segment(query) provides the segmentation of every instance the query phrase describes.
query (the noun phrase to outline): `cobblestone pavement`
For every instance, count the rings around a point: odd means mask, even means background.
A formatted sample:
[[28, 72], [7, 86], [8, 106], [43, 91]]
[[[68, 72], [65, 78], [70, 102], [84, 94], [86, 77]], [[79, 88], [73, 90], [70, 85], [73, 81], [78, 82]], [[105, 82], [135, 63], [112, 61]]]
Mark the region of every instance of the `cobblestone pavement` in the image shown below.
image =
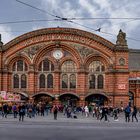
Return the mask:
[[[72, 118], [68, 118], [64, 115], [62, 114], [64, 113], [58, 113], [57, 122], [76, 122], [87, 123], [91, 123], [100, 122], [100, 121], [95, 118], [97, 117], [92, 117], [92, 115], [88, 116], [90, 117], [85, 117], [85, 115], [80, 115], [82, 114], [78, 113], [75, 115], [79, 118], [76, 119]], [[54, 120], [52, 112], [51, 114], [50, 112], [48, 116], [44, 115], [46, 116], [38, 116], [30, 118], [25, 116], [24, 121], [25, 122], [41, 122], [39, 123], [43, 122], [42, 123], [52, 122], [56, 122], [56, 120]], [[109, 116], [108, 117], [108, 121], [111, 123], [125, 123], [125, 118], [124, 113], [120, 113], [118, 116], [119, 119], [116, 121], [114, 121], [113, 117]], [[15, 119], [14, 119], [12, 114], [11, 114], [6, 118], [2, 118], [0, 115], [0, 120], [1, 124], [3, 122], [18, 122], [18, 117]], [[137, 116], [140, 122], [140, 115], [137, 115]], [[101, 122], [104, 122], [104, 118], [103, 120]], [[131, 124], [131, 121], [130, 122]]]
[[[124, 114], [120, 114], [119, 119], [119, 121], [114, 121], [112, 117], [109, 117], [109, 122], [101, 121], [97, 120], [91, 116], [87, 118], [84, 116], [78, 115], [78, 119], [67, 118], [62, 114], [58, 114], [58, 119], [56, 120], [53, 119], [53, 114], [49, 114], [49, 116], [45, 116], [45, 117], [38, 116], [35, 118], [31, 118], [25, 117], [25, 121], [23, 122], [19, 122], [18, 119], [19, 118], [15, 119], [11, 115], [6, 118], [0, 118], [0, 140], [60, 140], [77, 140], [75, 139], [82, 140], [140, 140], [140, 122], [133, 122], [126, 123], [124, 119]], [[139, 119], [140, 121], [140, 117], [138, 117]]]

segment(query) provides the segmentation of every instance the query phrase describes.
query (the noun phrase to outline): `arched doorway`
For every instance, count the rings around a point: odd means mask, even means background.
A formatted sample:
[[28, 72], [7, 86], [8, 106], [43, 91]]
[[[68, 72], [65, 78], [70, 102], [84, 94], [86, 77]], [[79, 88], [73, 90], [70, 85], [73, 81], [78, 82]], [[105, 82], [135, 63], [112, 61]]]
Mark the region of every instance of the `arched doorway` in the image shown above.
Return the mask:
[[[19, 95], [20, 97], [20, 101], [25, 102], [29, 100], [29, 97], [27, 93], [21, 92], [16, 92], [12, 93], [15, 95]], [[18, 100], [18, 96], [17, 97], [17, 102]]]
[[21, 96], [21, 100], [23, 100], [27, 101], [29, 98], [28, 94], [22, 92], [18, 94], [22, 95]]
[[129, 98], [129, 105], [132, 106], [134, 105], [134, 93], [130, 91], [129, 92], [128, 94]]
[[108, 103], [108, 97], [106, 95], [102, 94], [91, 94], [87, 96], [86, 96], [85, 100], [88, 104], [100, 106], [104, 105]]
[[40, 103], [52, 105], [54, 98], [54, 96], [46, 93], [39, 93], [32, 96], [33, 99], [35, 104]]
[[59, 100], [61, 101], [62, 105], [71, 106], [72, 107], [77, 106], [79, 99], [78, 95], [73, 94], [69, 93], [64, 93], [66, 94], [63, 94], [59, 96]]

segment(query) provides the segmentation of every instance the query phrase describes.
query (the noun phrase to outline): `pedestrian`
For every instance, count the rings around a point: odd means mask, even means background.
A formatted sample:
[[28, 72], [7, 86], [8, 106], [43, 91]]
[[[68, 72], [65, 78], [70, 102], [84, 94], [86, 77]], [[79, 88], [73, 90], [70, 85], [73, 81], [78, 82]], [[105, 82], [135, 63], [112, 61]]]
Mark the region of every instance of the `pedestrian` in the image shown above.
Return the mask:
[[44, 104], [41, 104], [40, 113], [41, 111], [41, 116], [44, 116], [44, 111], [45, 109]]
[[114, 120], [114, 121], [118, 121], [118, 112], [117, 108], [114, 108], [113, 112]]
[[48, 116], [49, 110], [50, 108], [48, 103], [45, 107], [46, 116]]
[[137, 110], [136, 106], [133, 107], [132, 116], [132, 121], [133, 123], [133, 118], [135, 118], [138, 123], [137, 114]]
[[108, 108], [107, 107], [103, 107], [102, 110], [102, 115], [100, 119], [100, 122], [104, 117], [106, 122], [107, 120], [109, 122], [108, 118], [107, 114], [108, 116]]
[[3, 106], [3, 115], [6, 119], [7, 118], [8, 110], [8, 106], [9, 105], [5, 104]]
[[13, 115], [14, 113], [14, 118], [17, 118], [17, 105], [15, 103], [12, 107]]
[[53, 109], [54, 116], [54, 120], [57, 120], [57, 116], [58, 110], [57, 106], [55, 105]]
[[89, 115], [89, 110], [88, 106], [84, 106], [86, 107], [84, 108], [86, 117], [90, 116]]
[[129, 105], [125, 108], [124, 112], [125, 110], [125, 121], [128, 122], [130, 121], [130, 117], [131, 109]]
[[22, 104], [21, 104], [18, 109], [19, 109], [19, 121], [24, 121], [25, 110], [25, 106]]

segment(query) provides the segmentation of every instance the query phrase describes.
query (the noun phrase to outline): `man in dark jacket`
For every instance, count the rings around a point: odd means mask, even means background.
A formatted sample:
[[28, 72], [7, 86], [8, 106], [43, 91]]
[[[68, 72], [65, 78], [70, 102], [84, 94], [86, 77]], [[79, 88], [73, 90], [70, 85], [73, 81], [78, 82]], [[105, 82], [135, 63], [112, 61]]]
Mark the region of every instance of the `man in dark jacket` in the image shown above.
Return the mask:
[[24, 120], [25, 110], [25, 105], [23, 104], [21, 104], [18, 109], [19, 111], [19, 121], [23, 120], [22, 121]]
[[137, 109], [135, 105], [133, 108], [132, 117], [132, 121], [133, 123], [133, 118], [135, 118], [138, 123], [137, 114]]
[[130, 121], [130, 117], [131, 109], [129, 105], [125, 108], [124, 112], [125, 110], [125, 121], [128, 122]]
[[9, 105], [5, 104], [4, 103], [3, 108], [4, 117], [7, 118], [8, 110], [8, 106]]
[[53, 109], [54, 116], [54, 120], [57, 120], [57, 116], [58, 110], [57, 106], [55, 105]]

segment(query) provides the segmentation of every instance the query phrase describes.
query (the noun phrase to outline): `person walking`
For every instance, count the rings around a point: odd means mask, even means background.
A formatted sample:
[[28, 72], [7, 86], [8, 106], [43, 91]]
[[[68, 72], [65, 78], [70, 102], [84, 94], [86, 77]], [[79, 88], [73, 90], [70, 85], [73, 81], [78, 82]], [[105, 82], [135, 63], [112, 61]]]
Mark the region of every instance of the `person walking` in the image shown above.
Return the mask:
[[84, 108], [86, 117], [90, 116], [89, 115], [89, 110], [88, 106], [84, 106], [86, 107]]
[[8, 110], [8, 106], [9, 105], [5, 104], [3, 106], [3, 115], [6, 119], [7, 118]]
[[125, 121], [128, 122], [130, 121], [130, 117], [131, 109], [129, 105], [125, 108], [124, 112], [125, 110]]
[[119, 109], [115, 108], [113, 110], [114, 121], [118, 121], [118, 110]]
[[106, 119], [104, 120], [109, 122], [108, 118], [107, 114], [108, 116], [108, 109], [105, 105], [105, 107], [102, 107], [102, 115], [100, 119], [100, 121], [104, 118]]
[[137, 109], [135, 105], [133, 108], [132, 117], [132, 121], [133, 123], [133, 118], [135, 118], [138, 123], [137, 114]]
[[24, 121], [25, 110], [25, 106], [22, 104], [21, 104], [18, 109], [19, 109], [19, 121]]
[[58, 110], [57, 106], [55, 105], [53, 110], [54, 116], [54, 120], [57, 120], [57, 116]]
[[12, 111], [13, 111], [14, 118], [17, 118], [17, 105], [15, 103], [12, 107]]

